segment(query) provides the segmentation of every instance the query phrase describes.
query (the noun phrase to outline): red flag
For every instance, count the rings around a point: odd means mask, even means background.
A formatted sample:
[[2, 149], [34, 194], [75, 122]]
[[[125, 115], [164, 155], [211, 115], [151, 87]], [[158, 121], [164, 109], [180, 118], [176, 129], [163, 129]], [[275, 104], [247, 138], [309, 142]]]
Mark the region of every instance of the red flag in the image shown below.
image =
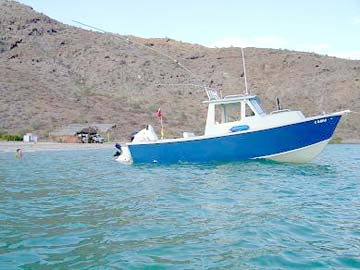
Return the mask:
[[159, 108], [157, 111], [157, 117], [160, 118], [162, 117], [162, 115], [160, 107]]

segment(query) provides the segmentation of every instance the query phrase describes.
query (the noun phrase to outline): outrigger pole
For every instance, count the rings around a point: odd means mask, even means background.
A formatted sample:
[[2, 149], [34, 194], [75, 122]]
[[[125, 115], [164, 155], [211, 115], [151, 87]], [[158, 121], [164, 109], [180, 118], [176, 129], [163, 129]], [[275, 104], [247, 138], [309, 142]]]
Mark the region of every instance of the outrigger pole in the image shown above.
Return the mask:
[[141, 43], [127, 37], [125, 38], [97, 27], [92, 26], [75, 20], [71, 20], [74, 22], [78, 24], [95, 30], [103, 33], [115, 35], [115, 37], [124, 42], [131, 43], [135, 44], [140, 47], [144, 47], [148, 49], [171, 60], [180, 67], [190, 74], [196, 81], [201, 82], [199, 83], [204, 85], [201, 87], [205, 87], [205, 86], [199, 78], [198, 76], [197, 76], [190, 70], [179, 62], [176, 58], [172, 57], [153, 48]]
[[244, 75], [245, 87], [245, 94], [248, 95], [249, 95], [248, 87], [247, 82], [246, 70], [245, 61], [245, 57], [243, 48], [241, 47], [242, 60], [243, 68]]

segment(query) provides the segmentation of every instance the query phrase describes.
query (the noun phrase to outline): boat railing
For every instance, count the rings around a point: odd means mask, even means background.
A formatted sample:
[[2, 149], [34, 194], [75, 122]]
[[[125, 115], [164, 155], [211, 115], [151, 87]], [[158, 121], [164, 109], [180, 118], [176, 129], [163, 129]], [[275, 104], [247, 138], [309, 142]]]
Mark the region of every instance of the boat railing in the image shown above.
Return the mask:
[[228, 99], [240, 97], [244, 97], [244, 95], [240, 94], [235, 94], [233, 95], [228, 95], [224, 97], [224, 99]]
[[217, 100], [221, 99], [219, 95], [217, 90], [213, 88], [210, 88], [206, 87], [205, 89], [208, 97], [210, 101], [211, 100]]
[[283, 109], [281, 110], [272, 111], [270, 114], [276, 114], [286, 112], [292, 111], [289, 109]]

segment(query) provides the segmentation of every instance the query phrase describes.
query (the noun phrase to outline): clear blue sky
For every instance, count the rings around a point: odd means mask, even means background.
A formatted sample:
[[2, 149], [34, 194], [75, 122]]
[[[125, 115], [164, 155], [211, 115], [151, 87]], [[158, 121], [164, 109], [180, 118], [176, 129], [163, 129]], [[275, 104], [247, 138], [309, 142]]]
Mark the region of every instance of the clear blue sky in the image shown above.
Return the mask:
[[118, 0], [104, 0], [100, 1], [70, 0], [53, 1], [45, 0], [20, 0], [20, 2], [31, 6], [36, 10], [64, 23], [75, 25], [71, 20], [77, 20], [115, 33], [136, 35], [142, 37], [168, 37], [186, 42], [195, 43], [213, 47], [234, 46], [249, 46], [275, 48], [283, 48], [295, 50], [316, 52], [345, 58], [360, 59], [360, 0], [304, 0], [300, 1], [282, 0], [218, 0], [180, 0], [176, 1], [166, 0]]

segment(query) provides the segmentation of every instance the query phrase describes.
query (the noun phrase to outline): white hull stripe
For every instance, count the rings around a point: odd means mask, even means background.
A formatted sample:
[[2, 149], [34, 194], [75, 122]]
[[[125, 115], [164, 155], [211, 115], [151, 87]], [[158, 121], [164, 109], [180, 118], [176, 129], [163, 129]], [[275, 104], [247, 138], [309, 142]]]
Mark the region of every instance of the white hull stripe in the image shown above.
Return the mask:
[[322, 149], [323, 150], [330, 140], [331, 139], [328, 139], [305, 147], [304, 147], [285, 152], [264, 156], [258, 157], [255, 159], [268, 159], [281, 162], [290, 162], [301, 163], [308, 162], [314, 158], [321, 153]]

